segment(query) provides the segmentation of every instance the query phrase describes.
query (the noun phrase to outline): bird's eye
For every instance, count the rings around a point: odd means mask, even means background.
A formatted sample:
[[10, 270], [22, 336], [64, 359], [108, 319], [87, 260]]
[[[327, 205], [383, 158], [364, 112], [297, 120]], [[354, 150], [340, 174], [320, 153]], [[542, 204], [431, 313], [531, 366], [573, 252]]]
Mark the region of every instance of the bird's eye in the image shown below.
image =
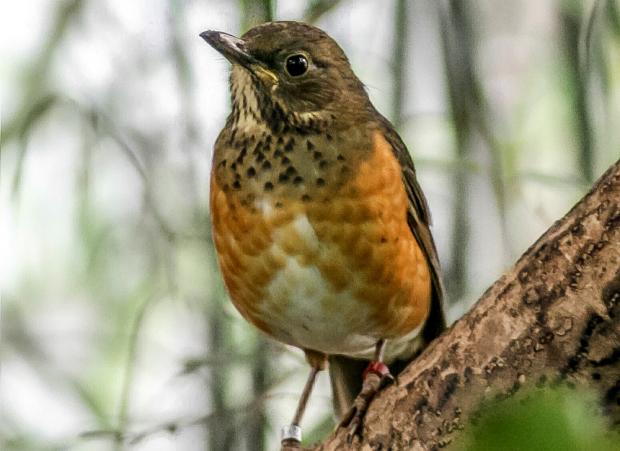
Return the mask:
[[308, 67], [308, 62], [305, 56], [301, 54], [290, 55], [286, 60], [285, 67], [288, 74], [294, 77], [303, 75], [307, 71]]

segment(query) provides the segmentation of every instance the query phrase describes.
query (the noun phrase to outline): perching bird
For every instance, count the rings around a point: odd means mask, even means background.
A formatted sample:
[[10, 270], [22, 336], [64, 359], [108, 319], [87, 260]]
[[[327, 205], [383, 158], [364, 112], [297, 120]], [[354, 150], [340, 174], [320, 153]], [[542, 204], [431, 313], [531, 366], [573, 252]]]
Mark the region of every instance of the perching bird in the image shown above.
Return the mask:
[[408, 151], [390, 123], [372, 105], [362, 83], [353, 72], [345, 53], [333, 39], [316, 27], [296, 22], [269, 22], [248, 30], [240, 39], [222, 32], [206, 31], [200, 35], [232, 63], [230, 85], [233, 109], [215, 144], [210, 189], [210, 201], [213, 235], [221, 271], [232, 301], [245, 319], [276, 340], [302, 349], [312, 369], [291, 425], [283, 429], [283, 443], [298, 443], [301, 439], [300, 421], [318, 371], [329, 366], [336, 410], [352, 434], [358, 429], [369, 400], [389, 376], [388, 363], [409, 360], [446, 327], [441, 305], [443, 295], [438, 257], [430, 230], [430, 214]]

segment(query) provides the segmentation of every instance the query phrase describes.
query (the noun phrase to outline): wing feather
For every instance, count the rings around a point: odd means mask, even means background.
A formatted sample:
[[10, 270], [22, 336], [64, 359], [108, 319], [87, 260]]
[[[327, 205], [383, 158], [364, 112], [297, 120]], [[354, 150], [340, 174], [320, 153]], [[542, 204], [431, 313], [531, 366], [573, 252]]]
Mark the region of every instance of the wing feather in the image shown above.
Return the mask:
[[430, 312], [422, 333], [423, 338], [427, 343], [439, 335], [446, 327], [446, 323], [443, 306], [445, 292], [442, 280], [440, 264], [436, 247], [430, 230], [431, 222], [431, 216], [427, 201], [417, 180], [415, 169], [412, 159], [403, 141], [387, 119], [377, 113], [380, 118], [380, 127], [386, 139], [390, 144], [395, 155], [401, 165], [403, 182], [406, 188], [410, 206], [407, 220], [412, 233], [423, 250], [429, 264], [430, 268], [433, 291]]

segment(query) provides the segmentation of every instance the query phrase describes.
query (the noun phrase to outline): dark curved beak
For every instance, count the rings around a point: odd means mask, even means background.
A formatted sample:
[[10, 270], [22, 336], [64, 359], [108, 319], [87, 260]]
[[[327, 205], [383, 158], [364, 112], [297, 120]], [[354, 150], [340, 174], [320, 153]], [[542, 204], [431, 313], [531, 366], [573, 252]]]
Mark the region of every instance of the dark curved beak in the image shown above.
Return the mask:
[[243, 40], [229, 34], [222, 32], [208, 30], [199, 34], [203, 39], [232, 63], [237, 64], [242, 66], [254, 74], [266, 84], [270, 86], [276, 85], [279, 81], [276, 73], [270, 69], [263, 63], [252, 56], [246, 49], [246, 44]]
[[253, 66], [255, 66], [259, 64], [258, 60], [251, 56], [246, 50], [245, 42], [241, 39], [229, 34], [222, 32], [209, 30], [200, 33], [200, 36], [211, 46], [225, 57], [232, 63], [241, 65], [251, 70]]

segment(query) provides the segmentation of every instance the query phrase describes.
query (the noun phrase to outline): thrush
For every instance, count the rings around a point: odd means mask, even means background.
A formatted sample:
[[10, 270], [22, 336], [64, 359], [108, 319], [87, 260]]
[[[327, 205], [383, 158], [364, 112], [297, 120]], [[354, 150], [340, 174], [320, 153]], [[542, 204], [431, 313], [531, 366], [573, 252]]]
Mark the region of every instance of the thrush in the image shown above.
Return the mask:
[[210, 203], [213, 237], [221, 272], [232, 302], [244, 318], [277, 341], [303, 349], [311, 370], [291, 425], [283, 428], [282, 445], [295, 445], [301, 441], [300, 421], [318, 372], [329, 366], [336, 412], [351, 436], [358, 432], [369, 401], [390, 376], [390, 367], [409, 360], [445, 328], [442, 306], [443, 293], [437, 252], [430, 230], [430, 213], [407, 148], [388, 120], [373, 107], [361, 81], [355, 75], [342, 48], [322, 30], [304, 23], [284, 21], [258, 25], [239, 38], [219, 31], [204, 31], [200, 36], [232, 63], [230, 82], [232, 110], [215, 144], [210, 185]]

